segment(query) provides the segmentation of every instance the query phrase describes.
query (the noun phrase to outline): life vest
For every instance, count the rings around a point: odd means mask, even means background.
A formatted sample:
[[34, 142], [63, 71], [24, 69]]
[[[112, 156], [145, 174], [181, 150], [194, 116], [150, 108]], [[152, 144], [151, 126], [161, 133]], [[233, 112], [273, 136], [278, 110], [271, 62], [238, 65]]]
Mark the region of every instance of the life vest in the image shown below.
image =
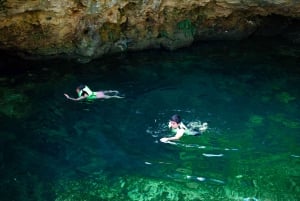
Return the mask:
[[80, 97], [84, 94], [82, 93], [86, 93], [88, 94], [87, 98], [88, 100], [92, 100], [97, 98], [96, 94], [87, 86], [86, 85], [83, 89], [79, 90], [78, 95]]

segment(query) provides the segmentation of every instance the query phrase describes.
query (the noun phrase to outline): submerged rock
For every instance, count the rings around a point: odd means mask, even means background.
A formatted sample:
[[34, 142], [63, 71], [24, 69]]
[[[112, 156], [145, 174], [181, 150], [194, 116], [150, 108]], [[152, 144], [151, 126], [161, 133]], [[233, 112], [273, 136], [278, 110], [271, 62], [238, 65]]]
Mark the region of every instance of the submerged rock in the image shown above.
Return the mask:
[[256, 115], [251, 115], [247, 123], [248, 126], [250, 127], [254, 127], [261, 126], [263, 123], [264, 118], [262, 116]]
[[81, 180], [65, 181], [61, 181], [54, 189], [56, 193], [55, 201], [74, 200], [84, 200], [88, 201], [97, 200], [111, 200], [127, 201], [129, 200], [134, 201], [171, 200], [175, 201], [188, 200], [212, 200], [210, 199], [204, 199], [204, 197], [209, 198], [207, 190], [199, 188], [199, 185], [188, 183], [187, 185], [179, 183], [166, 181], [147, 178], [136, 177], [132, 176], [133, 177], [120, 178], [119, 181], [113, 180], [117, 182], [111, 182], [104, 174], [103, 177], [85, 179]]
[[293, 101], [297, 98], [293, 96], [292, 96], [287, 92], [282, 92], [278, 94], [276, 95], [278, 96], [276, 96], [279, 101], [287, 104], [291, 101]]
[[31, 105], [29, 102], [28, 98], [24, 94], [14, 91], [16, 90], [11, 90], [6, 88], [2, 88], [3, 94], [0, 94], [2, 98], [1, 97], [2, 100], [0, 102], [0, 114], [4, 115], [11, 118], [16, 118], [18, 119], [23, 117], [27, 115], [28, 111], [30, 111], [31, 107]]

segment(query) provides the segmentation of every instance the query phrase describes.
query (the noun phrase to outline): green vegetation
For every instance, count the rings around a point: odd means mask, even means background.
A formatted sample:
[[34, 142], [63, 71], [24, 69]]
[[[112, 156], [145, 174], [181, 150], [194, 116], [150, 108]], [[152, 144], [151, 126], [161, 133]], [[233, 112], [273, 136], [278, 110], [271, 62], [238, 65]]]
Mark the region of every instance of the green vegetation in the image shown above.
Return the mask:
[[192, 37], [194, 36], [196, 32], [196, 28], [195, 27], [189, 19], [185, 19], [187, 20], [183, 20], [177, 23], [177, 28], [181, 31], [183, 31], [186, 37]]

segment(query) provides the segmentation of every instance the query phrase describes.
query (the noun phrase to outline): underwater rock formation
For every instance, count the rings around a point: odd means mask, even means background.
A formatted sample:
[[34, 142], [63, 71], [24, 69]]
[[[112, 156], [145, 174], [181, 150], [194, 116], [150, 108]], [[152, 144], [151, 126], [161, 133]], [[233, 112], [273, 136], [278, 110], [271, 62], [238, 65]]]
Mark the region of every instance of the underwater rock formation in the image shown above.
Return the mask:
[[83, 62], [109, 54], [126, 51], [135, 51], [154, 48], [161, 48], [172, 50], [190, 45], [194, 42], [204, 40], [240, 40], [253, 35], [282, 35], [296, 43], [300, 43], [300, 2], [295, 0], [188, 0], [184, 1], [178, 0], [70, 0], [30, 0], [26, 1], [10, 0], [0, 0], [0, 49], [17, 53], [25, 57], [40, 58], [52, 56], [58, 56], [75, 58]]

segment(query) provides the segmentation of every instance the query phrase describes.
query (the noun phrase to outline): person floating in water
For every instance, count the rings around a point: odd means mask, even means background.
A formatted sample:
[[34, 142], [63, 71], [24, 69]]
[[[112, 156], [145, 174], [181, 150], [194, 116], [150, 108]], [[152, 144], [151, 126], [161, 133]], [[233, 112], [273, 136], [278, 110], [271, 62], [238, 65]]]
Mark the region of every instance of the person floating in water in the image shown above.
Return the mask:
[[165, 137], [160, 139], [161, 142], [165, 142], [169, 141], [176, 140], [180, 139], [184, 134], [193, 135], [198, 135], [204, 132], [208, 128], [208, 124], [206, 122], [202, 124], [197, 128], [189, 129], [182, 123], [181, 118], [179, 115], [176, 114], [171, 117], [168, 127], [172, 129], [172, 131], [176, 133], [175, 136], [171, 137]]
[[77, 98], [73, 98], [69, 96], [69, 95], [65, 93], [64, 96], [68, 99], [75, 101], [77, 101], [85, 99], [90, 100], [99, 99], [104, 98], [102, 99], [119, 98], [125, 98], [123, 97], [118, 95], [119, 93], [118, 91], [114, 90], [110, 90], [98, 91], [94, 92], [86, 85], [81, 85], [76, 88], [76, 92], [77, 92], [78, 96]]

